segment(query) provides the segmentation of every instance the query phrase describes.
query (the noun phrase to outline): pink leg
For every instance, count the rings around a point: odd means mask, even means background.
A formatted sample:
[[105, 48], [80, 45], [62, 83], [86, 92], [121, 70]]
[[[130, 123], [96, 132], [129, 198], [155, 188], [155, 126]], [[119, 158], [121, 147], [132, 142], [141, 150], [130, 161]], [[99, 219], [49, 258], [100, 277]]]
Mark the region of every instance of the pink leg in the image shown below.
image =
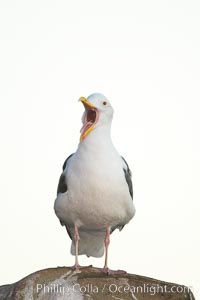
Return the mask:
[[119, 270], [110, 270], [108, 267], [108, 247], [110, 243], [110, 227], [107, 227], [106, 231], [105, 242], [105, 264], [103, 270], [103, 272], [109, 275], [110, 274], [125, 274], [126, 272], [127, 271]]
[[78, 243], [80, 238], [79, 236], [78, 229], [78, 228], [75, 224], [74, 232], [75, 248], [75, 269], [78, 270], [79, 270], [79, 266], [80, 268], [78, 261]]
[[106, 231], [105, 242], [105, 264], [103, 270], [105, 273], [108, 273], [109, 269], [108, 268], [108, 247], [110, 243], [110, 227], [107, 227]]

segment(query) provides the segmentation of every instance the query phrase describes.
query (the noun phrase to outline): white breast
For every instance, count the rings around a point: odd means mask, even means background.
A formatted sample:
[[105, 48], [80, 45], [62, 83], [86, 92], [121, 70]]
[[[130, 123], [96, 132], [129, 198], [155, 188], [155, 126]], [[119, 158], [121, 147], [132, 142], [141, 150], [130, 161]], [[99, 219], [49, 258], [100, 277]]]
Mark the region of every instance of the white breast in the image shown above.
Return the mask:
[[123, 168], [123, 161], [111, 143], [101, 143], [101, 149], [96, 148], [93, 144], [89, 143], [85, 144], [82, 142], [77, 151], [71, 160], [67, 169], [66, 174], [68, 190], [67, 192], [58, 196], [55, 206], [56, 213], [60, 219], [66, 224], [70, 226], [75, 224], [79, 227], [94, 229], [99, 229], [111, 226], [122, 225], [128, 223], [135, 213], [135, 209], [133, 204], [125, 178]]

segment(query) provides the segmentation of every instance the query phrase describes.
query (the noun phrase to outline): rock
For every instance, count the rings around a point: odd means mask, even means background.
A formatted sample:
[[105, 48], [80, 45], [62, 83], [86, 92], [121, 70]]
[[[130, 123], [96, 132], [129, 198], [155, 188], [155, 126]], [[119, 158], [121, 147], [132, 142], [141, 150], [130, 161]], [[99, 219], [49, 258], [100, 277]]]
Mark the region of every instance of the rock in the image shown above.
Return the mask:
[[142, 300], [148, 300], [152, 299], [157, 300], [194, 300], [194, 297], [191, 291], [185, 286], [166, 282], [142, 276], [129, 274], [111, 275], [107, 275], [97, 268], [89, 267], [81, 268], [81, 270], [77, 272], [67, 267], [60, 267], [56, 268], [51, 268], [39, 271], [36, 272], [13, 284], [4, 285], [0, 287], [0, 300], [50, 300], [72, 300], [91, 299], [95, 300], [106, 299], [110, 300], [119, 299], [123, 300], [127, 299]]

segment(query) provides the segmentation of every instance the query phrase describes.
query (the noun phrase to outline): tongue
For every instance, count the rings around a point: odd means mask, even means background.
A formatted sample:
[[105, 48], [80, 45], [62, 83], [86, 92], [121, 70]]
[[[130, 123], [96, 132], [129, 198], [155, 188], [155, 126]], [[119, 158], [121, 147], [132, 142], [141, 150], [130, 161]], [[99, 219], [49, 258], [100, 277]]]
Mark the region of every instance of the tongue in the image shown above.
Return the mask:
[[94, 123], [90, 121], [91, 122], [87, 122], [84, 124], [83, 125], [80, 131], [81, 133], [82, 136], [86, 130], [87, 132], [87, 129]]

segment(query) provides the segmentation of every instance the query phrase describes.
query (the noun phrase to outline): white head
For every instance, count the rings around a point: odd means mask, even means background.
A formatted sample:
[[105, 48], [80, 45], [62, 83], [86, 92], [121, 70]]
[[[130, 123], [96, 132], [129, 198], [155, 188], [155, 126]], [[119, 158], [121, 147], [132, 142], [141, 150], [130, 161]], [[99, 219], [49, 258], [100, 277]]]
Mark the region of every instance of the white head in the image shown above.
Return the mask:
[[110, 128], [114, 111], [110, 103], [104, 95], [97, 93], [90, 95], [88, 98], [82, 97], [79, 99], [83, 104], [85, 108], [85, 111], [82, 117], [82, 120], [83, 126], [81, 130], [81, 134], [80, 139], [81, 141], [93, 130], [99, 126], [106, 126]]

